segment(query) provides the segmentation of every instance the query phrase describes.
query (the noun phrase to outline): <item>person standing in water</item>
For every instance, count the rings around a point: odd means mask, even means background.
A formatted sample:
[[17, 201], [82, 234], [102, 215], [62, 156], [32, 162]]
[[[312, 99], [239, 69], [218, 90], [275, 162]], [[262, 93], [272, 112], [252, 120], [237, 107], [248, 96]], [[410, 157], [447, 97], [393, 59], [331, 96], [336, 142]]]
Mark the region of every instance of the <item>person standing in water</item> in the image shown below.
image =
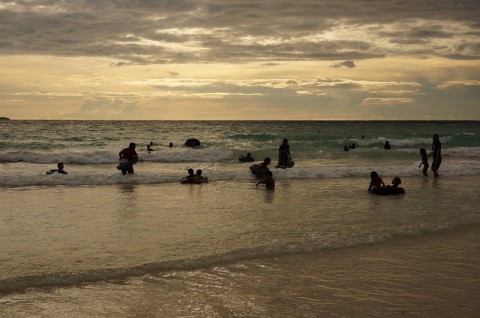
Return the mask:
[[428, 155], [433, 157], [431, 169], [434, 173], [434, 177], [439, 177], [438, 171], [442, 161], [441, 152], [441, 143], [439, 139], [439, 135], [438, 134], [434, 134], [432, 138], [432, 152]]
[[279, 154], [278, 165], [281, 166], [287, 166], [287, 167], [291, 166], [293, 162], [291, 158], [291, 155], [289, 149], [288, 139], [284, 138], [282, 143], [279, 147]]
[[119, 152], [119, 159], [120, 163], [117, 167], [117, 169], [121, 170], [123, 175], [126, 175], [127, 172], [131, 174], [135, 173], [134, 172], [133, 165], [137, 163], [138, 161], [138, 155], [136, 151], [135, 152], [136, 144], [132, 142], [133, 143], [130, 143], [128, 148], [124, 148], [123, 150]]
[[423, 164], [423, 174], [424, 176], [428, 176], [427, 172], [429, 167], [428, 158], [428, 156], [425, 148], [420, 148], [421, 162], [419, 166], [419, 169]]

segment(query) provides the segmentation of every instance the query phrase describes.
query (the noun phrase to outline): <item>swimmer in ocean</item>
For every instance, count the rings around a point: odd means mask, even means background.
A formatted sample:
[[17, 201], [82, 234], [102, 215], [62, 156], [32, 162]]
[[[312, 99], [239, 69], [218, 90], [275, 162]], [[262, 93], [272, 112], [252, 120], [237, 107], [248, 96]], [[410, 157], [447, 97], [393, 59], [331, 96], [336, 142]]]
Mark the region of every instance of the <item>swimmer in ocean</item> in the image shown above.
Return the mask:
[[60, 174], [68, 174], [64, 169], [64, 164], [62, 163], [58, 163], [57, 165], [57, 169], [52, 169], [46, 172], [47, 176], [48, 175], [52, 174], [56, 172]]

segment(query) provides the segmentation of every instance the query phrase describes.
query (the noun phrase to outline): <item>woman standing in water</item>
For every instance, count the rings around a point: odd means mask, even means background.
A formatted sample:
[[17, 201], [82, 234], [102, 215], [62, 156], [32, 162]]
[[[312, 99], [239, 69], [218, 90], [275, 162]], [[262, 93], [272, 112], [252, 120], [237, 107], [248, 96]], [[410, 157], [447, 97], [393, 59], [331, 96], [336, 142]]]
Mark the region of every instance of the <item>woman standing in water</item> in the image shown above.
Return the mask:
[[289, 148], [288, 139], [285, 138], [279, 148], [279, 154], [278, 165], [276, 166], [287, 167], [293, 167], [293, 161], [291, 157]]
[[432, 143], [432, 150], [429, 156], [433, 156], [433, 160], [432, 162], [431, 169], [434, 173], [434, 177], [438, 177], [439, 176], [438, 171], [442, 161], [441, 152], [441, 143], [439, 139], [439, 135], [438, 134], [434, 134], [432, 138], [433, 142]]

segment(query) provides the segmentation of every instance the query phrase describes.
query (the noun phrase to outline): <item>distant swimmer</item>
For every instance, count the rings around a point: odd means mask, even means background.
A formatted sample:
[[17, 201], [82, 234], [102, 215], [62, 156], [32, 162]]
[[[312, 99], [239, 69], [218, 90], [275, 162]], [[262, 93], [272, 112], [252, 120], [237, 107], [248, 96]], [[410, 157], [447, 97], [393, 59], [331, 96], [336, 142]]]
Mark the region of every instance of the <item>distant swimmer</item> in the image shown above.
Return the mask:
[[260, 184], [265, 184], [266, 188], [266, 189], [271, 190], [275, 189], [275, 182], [273, 178], [273, 174], [271, 171], [267, 171], [264, 179], [256, 183], [256, 187], [257, 186]]
[[427, 172], [429, 167], [428, 156], [425, 148], [420, 148], [421, 162], [419, 166], [418, 165], [419, 169], [423, 164], [423, 174], [424, 176], [428, 176]]
[[171, 141], [169, 144], [170, 149], [172, 146], [173, 148], [173, 143]]
[[150, 142], [147, 146], [147, 151], [149, 152], [154, 151], [153, 146], [153, 142]]
[[349, 151], [349, 147], [348, 146], [344, 146], [344, 151]]
[[387, 185], [383, 187], [379, 186], [373, 187], [371, 191], [373, 193], [379, 195], [389, 195], [400, 194], [404, 194], [405, 192], [404, 188], [398, 186], [402, 183], [400, 178], [395, 176], [392, 180], [392, 185]]
[[252, 157], [252, 156], [250, 152], [245, 156], [240, 156], [239, 158], [239, 162], [252, 162], [256, 160]]
[[62, 163], [57, 163], [57, 169], [52, 169], [46, 172], [47, 175], [50, 175], [54, 173], [64, 174], [68, 174], [64, 169], [64, 164]]
[[196, 183], [196, 176], [194, 172], [194, 169], [190, 168], [188, 170], [188, 175], [186, 177], [182, 178], [181, 183], [183, 184], [192, 183]]
[[133, 165], [137, 163], [138, 161], [138, 155], [136, 151], [135, 152], [136, 144], [132, 142], [129, 146], [128, 148], [124, 148], [123, 150], [119, 152], [119, 164], [117, 167], [118, 170], [121, 170], [123, 175], [126, 175], [127, 172], [131, 174], [135, 173], [134, 172]]
[[208, 183], [208, 177], [202, 176], [202, 170], [198, 169], [196, 172], [195, 180], [197, 184], [204, 183]]
[[389, 150], [391, 149], [391, 146], [388, 140], [387, 140], [384, 145], [384, 149]]
[[199, 139], [193, 138], [191, 138], [186, 140], [185, 145], [189, 147], [197, 147], [201, 145], [201, 141], [200, 143]]

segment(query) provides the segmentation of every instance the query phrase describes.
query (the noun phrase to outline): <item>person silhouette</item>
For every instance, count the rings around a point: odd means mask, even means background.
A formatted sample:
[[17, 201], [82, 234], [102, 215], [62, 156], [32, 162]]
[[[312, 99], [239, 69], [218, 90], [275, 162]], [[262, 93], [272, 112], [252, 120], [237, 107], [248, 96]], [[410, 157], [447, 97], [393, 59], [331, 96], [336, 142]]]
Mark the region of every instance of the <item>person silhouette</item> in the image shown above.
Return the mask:
[[434, 173], [434, 177], [438, 177], [439, 176], [438, 171], [442, 161], [441, 150], [441, 143], [439, 139], [439, 135], [438, 134], [434, 134], [432, 138], [432, 148], [431, 146], [432, 152], [428, 155], [433, 157], [431, 169]]
[[136, 151], [135, 152], [136, 144], [132, 142], [133, 143], [130, 143], [128, 148], [124, 148], [123, 150], [119, 152], [119, 164], [117, 167], [118, 170], [121, 170], [123, 175], [126, 175], [127, 172], [131, 174], [135, 173], [134, 172], [133, 165], [137, 163], [138, 161], [138, 155]]
[[57, 169], [52, 169], [46, 172], [47, 176], [48, 175], [52, 174], [56, 172], [60, 174], [68, 174], [64, 169], [64, 164], [62, 163], [57, 163]]

